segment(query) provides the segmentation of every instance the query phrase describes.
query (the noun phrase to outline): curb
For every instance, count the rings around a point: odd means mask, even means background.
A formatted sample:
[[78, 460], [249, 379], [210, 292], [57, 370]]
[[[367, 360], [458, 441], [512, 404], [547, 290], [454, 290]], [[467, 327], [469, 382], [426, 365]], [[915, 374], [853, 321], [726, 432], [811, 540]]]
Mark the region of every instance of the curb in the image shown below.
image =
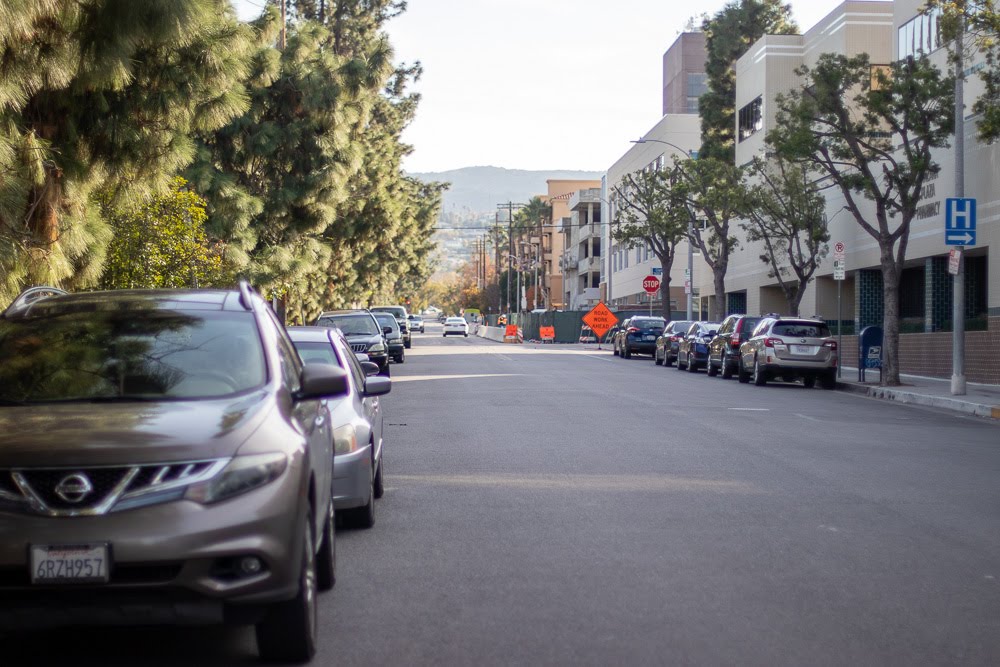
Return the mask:
[[877, 386], [866, 386], [853, 383], [837, 382], [837, 390], [860, 394], [876, 399], [892, 401], [910, 405], [917, 405], [942, 409], [993, 419], [1000, 419], [1000, 406], [977, 403], [949, 397], [922, 394], [897, 388]]

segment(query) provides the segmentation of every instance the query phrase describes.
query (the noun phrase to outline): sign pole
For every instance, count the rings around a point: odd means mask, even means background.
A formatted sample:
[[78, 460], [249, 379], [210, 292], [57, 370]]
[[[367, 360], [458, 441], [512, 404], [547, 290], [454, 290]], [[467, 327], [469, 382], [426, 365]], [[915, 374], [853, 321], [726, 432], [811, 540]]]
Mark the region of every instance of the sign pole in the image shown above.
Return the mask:
[[[965, 296], [964, 259], [961, 255], [964, 248], [959, 246], [958, 270], [953, 280], [953, 371], [951, 382], [951, 395], [966, 395], [966, 380], [964, 368], [965, 354]], [[964, 159], [965, 155], [964, 138], [964, 63], [963, 56], [965, 27], [963, 18], [960, 12], [956, 41], [955, 84], [955, 135], [954, 139], [955, 179], [955, 198], [964, 198]]]
[[843, 352], [842, 337], [842, 281], [837, 281], [838, 287], [838, 361], [837, 376], [839, 380], [842, 376], [841, 370], [842, 368], [842, 356]]

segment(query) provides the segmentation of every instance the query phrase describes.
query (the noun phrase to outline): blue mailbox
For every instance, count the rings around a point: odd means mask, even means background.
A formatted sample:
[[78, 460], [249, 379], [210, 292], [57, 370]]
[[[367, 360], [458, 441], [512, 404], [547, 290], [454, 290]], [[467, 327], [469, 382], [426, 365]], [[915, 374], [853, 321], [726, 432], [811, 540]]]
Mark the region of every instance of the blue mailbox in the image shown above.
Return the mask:
[[883, 328], [875, 326], [870, 326], [862, 329], [858, 338], [859, 346], [859, 359], [858, 364], [859, 382], [865, 382], [865, 370], [870, 369], [878, 369], [881, 382], [883, 335]]

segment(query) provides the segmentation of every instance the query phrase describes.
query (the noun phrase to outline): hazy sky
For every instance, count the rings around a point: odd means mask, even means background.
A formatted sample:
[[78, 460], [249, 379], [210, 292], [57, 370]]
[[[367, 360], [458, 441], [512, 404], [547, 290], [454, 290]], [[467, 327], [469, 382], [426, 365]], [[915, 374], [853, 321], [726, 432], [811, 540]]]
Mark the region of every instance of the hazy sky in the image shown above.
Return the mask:
[[[410, 172], [438, 171], [480, 165], [522, 169], [575, 169], [604, 171], [630, 147], [629, 140], [638, 138], [660, 119], [662, 107], [662, 55], [692, 15], [719, 10], [726, 0], [408, 0], [408, 10], [387, 25], [397, 61], [423, 63], [424, 75], [414, 88], [423, 95], [417, 116], [403, 138], [415, 148], [403, 165]], [[791, 0], [795, 19], [804, 32], [840, 4], [841, 0]], [[233, 0], [242, 18], [249, 18], [259, 13], [263, 0]]]

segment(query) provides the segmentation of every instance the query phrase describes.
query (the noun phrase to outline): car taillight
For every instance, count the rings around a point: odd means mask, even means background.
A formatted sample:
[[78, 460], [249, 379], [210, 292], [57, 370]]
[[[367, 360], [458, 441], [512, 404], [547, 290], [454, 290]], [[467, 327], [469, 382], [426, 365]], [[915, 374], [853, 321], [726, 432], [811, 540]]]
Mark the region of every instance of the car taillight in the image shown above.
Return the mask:
[[631, 327], [627, 329], [627, 333], [637, 333], [641, 330], [636, 327]]
[[730, 342], [731, 347], [736, 348], [740, 347], [741, 343], [738, 339], [731, 339]]
[[772, 348], [776, 345], [780, 345], [784, 346], [784, 340], [777, 338], [766, 338], [764, 342], [764, 347]]
[[682, 338], [682, 336], [678, 335], [672, 335], [669, 339], [673, 342], [679, 342]]
[[827, 347], [831, 349], [831, 351], [837, 351], [838, 347], [837, 342], [835, 341], [825, 341], [823, 344], [824, 347]]

